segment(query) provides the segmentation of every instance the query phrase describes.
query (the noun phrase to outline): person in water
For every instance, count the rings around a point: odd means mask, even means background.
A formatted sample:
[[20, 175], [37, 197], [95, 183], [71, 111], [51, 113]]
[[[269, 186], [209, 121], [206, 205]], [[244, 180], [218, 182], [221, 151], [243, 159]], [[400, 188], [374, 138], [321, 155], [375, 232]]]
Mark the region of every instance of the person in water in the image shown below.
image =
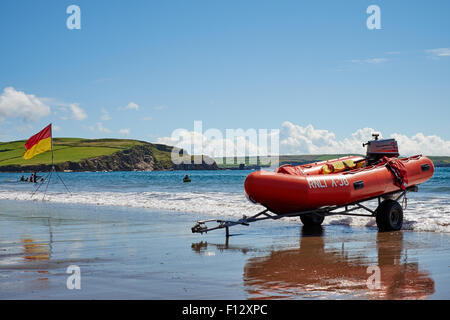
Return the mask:
[[191, 182], [191, 180], [189, 176], [190, 175], [185, 175], [184, 179], [183, 177], [183, 182]]
[[25, 178], [23, 174], [22, 177], [21, 176], [20, 181], [25, 181]]

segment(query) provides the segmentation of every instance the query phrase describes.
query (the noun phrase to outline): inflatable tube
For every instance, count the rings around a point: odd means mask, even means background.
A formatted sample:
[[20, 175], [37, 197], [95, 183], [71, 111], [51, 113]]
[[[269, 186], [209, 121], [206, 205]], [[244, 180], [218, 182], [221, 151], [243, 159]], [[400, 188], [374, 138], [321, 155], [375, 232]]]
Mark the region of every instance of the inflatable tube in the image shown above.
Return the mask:
[[[316, 209], [324, 206], [345, 205], [402, 190], [396, 183], [395, 176], [385, 162], [357, 169], [331, 174], [319, 174], [319, 169], [325, 162], [287, 168], [283, 170], [277, 169], [278, 172], [259, 171], [251, 173], [246, 179], [244, 185], [246, 195], [249, 200], [262, 205], [274, 213], [281, 214], [299, 212]], [[424, 156], [419, 155], [413, 157], [398, 159], [403, 164], [407, 174], [408, 188], [425, 182], [431, 178], [434, 172], [434, 166], [431, 160]], [[342, 158], [328, 161], [332, 162], [342, 160]]]

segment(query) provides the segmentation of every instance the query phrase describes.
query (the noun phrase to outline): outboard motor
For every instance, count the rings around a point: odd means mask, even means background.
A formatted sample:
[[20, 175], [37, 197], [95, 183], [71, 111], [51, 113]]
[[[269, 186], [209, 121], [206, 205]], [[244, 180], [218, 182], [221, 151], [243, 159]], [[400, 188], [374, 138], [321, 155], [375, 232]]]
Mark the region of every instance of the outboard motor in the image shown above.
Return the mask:
[[379, 134], [377, 133], [373, 133], [374, 140], [368, 141], [367, 143], [363, 143], [363, 147], [367, 145], [367, 150], [366, 157], [369, 163], [373, 163], [385, 156], [388, 157], [399, 157], [398, 146], [396, 139], [388, 139], [378, 140]]

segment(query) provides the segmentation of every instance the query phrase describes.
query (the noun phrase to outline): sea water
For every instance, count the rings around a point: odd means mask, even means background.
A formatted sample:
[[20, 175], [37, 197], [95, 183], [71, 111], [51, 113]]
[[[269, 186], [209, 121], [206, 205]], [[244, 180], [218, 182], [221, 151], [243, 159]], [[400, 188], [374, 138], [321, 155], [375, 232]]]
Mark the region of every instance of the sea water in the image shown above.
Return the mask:
[[[216, 171], [165, 171], [143, 172], [76, 172], [52, 173], [51, 178], [40, 184], [19, 181], [23, 173], [0, 173], [0, 200], [18, 200], [25, 201], [34, 200], [38, 201], [43, 200], [57, 203], [86, 204], [104, 206], [119, 206], [138, 207], [159, 210], [191, 213], [232, 218], [241, 218], [244, 214], [248, 216], [265, 208], [251, 203], [245, 197], [243, 185], [245, 179], [252, 170], [218, 170]], [[409, 193], [403, 228], [408, 230], [423, 231], [450, 232], [450, 168], [438, 167], [430, 180], [419, 186], [419, 193]], [[375, 218], [333, 216], [326, 218], [324, 224], [341, 224], [353, 226], [376, 227]], [[193, 182], [183, 183], [183, 178], [187, 173]], [[375, 200], [367, 205], [375, 210], [377, 204]], [[48, 173], [37, 173], [45, 178]], [[298, 218], [290, 220], [298, 224]], [[69, 195], [62, 181], [70, 191]], [[30, 172], [24, 176], [30, 177]], [[33, 195], [38, 186], [38, 191]]]

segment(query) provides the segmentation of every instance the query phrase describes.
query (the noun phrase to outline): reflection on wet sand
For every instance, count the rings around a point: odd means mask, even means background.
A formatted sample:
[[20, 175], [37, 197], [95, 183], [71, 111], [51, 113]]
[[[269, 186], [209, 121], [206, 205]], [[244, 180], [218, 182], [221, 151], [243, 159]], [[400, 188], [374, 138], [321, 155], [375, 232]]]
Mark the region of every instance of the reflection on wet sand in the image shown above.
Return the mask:
[[[52, 227], [50, 223], [50, 219], [46, 219], [44, 224], [48, 224], [49, 236], [49, 240], [42, 240], [46, 235], [42, 233], [41, 240], [34, 239], [35, 236], [25, 235], [14, 241], [4, 241], [2, 251], [0, 255], [0, 270], [21, 270], [25, 275], [22, 279], [37, 280], [39, 283], [38, 288], [42, 289], [49, 280], [49, 272], [48, 267], [52, 254], [52, 242], [53, 240]], [[31, 288], [33, 288], [36, 283], [29, 282]]]
[[[31, 261], [49, 261], [51, 256], [51, 243], [41, 243], [37, 242], [30, 238], [22, 239], [23, 251], [23, 256], [24, 260]], [[34, 271], [28, 270], [23, 271], [31, 273], [36, 272], [38, 276], [37, 280], [42, 281], [48, 281], [48, 274], [49, 274], [48, 270], [38, 270]]]
[[[346, 250], [326, 249], [322, 229], [310, 230], [303, 228], [299, 248], [271, 252], [269, 256], [251, 258], [247, 261], [244, 271], [244, 283], [247, 291], [252, 299], [281, 298], [299, 298], [336, 297], [380, 299], [423, 299], [434, 292], [434, 282], [429, 276], [428, 272], [419, 270], [418, 263], [409, 263], [403, 249], [403, 232], [377, 233], [377, 261], [371, 261], [367, 256], [368, 252], [350, 252]], [[378, 289], [369, 289], [367, 285], [368, 278], [372, 275], [367, 269], [371, 264], [380, 267], [381, 284]]]
[[226, 250], [229, 251], [238, 251], [244, 254], [246, 254], [251, 251], [255, 251], [253, 249], [246, 247], [230, 246], [229, 244], [229, 240], [227, 237], [224, 244], [213, 244], [206, 242], [208, 241], [203, 241], [196, 243], [192, 243], [191, 247], [193, 251], [201, 255], [209, 255], [207, 254], [211, 251], [207, 251], [208, 246], [212, 246], [216, 248], [219, 252], [222, 252]]
[[28, 238], [22, 240], [24, 259], [29, 260], [49, 260], [50, 258], [50, 247], [48, 243], [37, 243], [32, 239], [28, 239]]
[[[250, 299], [285, 299], [308, 298], [345, 298], [368, 299], [423, 299], [434, 293], [434, 282], [427, 271], [419, 269], [419, 263], [408, 261], [407, 250], [415, 248], [418, 244], [413, 243], [404, 244], [402, 232], [382, 233], [376, 233], [376, 244], [365, 238], [369, 242], [363, 243], [356, 240], [354, 235], [343, 236], [338, 240], [332, 237], [325, 237], [323, 228], [308, 228], [302, 227], [299, 247], [294, 249], [274, 250], [268, 255], [255, 257], [254, 253], [248, 260], [244, 268], [244, 287]], [[191, 249], [201, 255], [209, 255], [208, 247], [221, 251], [238, 251], [244, 254], [259, 252], [268, 252], [249, 247], [235, 246], [229, 245], [228, 240], [223, 244], [214, 244], [204, 241], [192, 244]], [[369, 277], [374, 275], [369, 266], [379, 267], [380, 282], [376, 288], [369, 289], [368, 283]], [[374, 281], [369, 281], [369, 285], [374, 285]]]

